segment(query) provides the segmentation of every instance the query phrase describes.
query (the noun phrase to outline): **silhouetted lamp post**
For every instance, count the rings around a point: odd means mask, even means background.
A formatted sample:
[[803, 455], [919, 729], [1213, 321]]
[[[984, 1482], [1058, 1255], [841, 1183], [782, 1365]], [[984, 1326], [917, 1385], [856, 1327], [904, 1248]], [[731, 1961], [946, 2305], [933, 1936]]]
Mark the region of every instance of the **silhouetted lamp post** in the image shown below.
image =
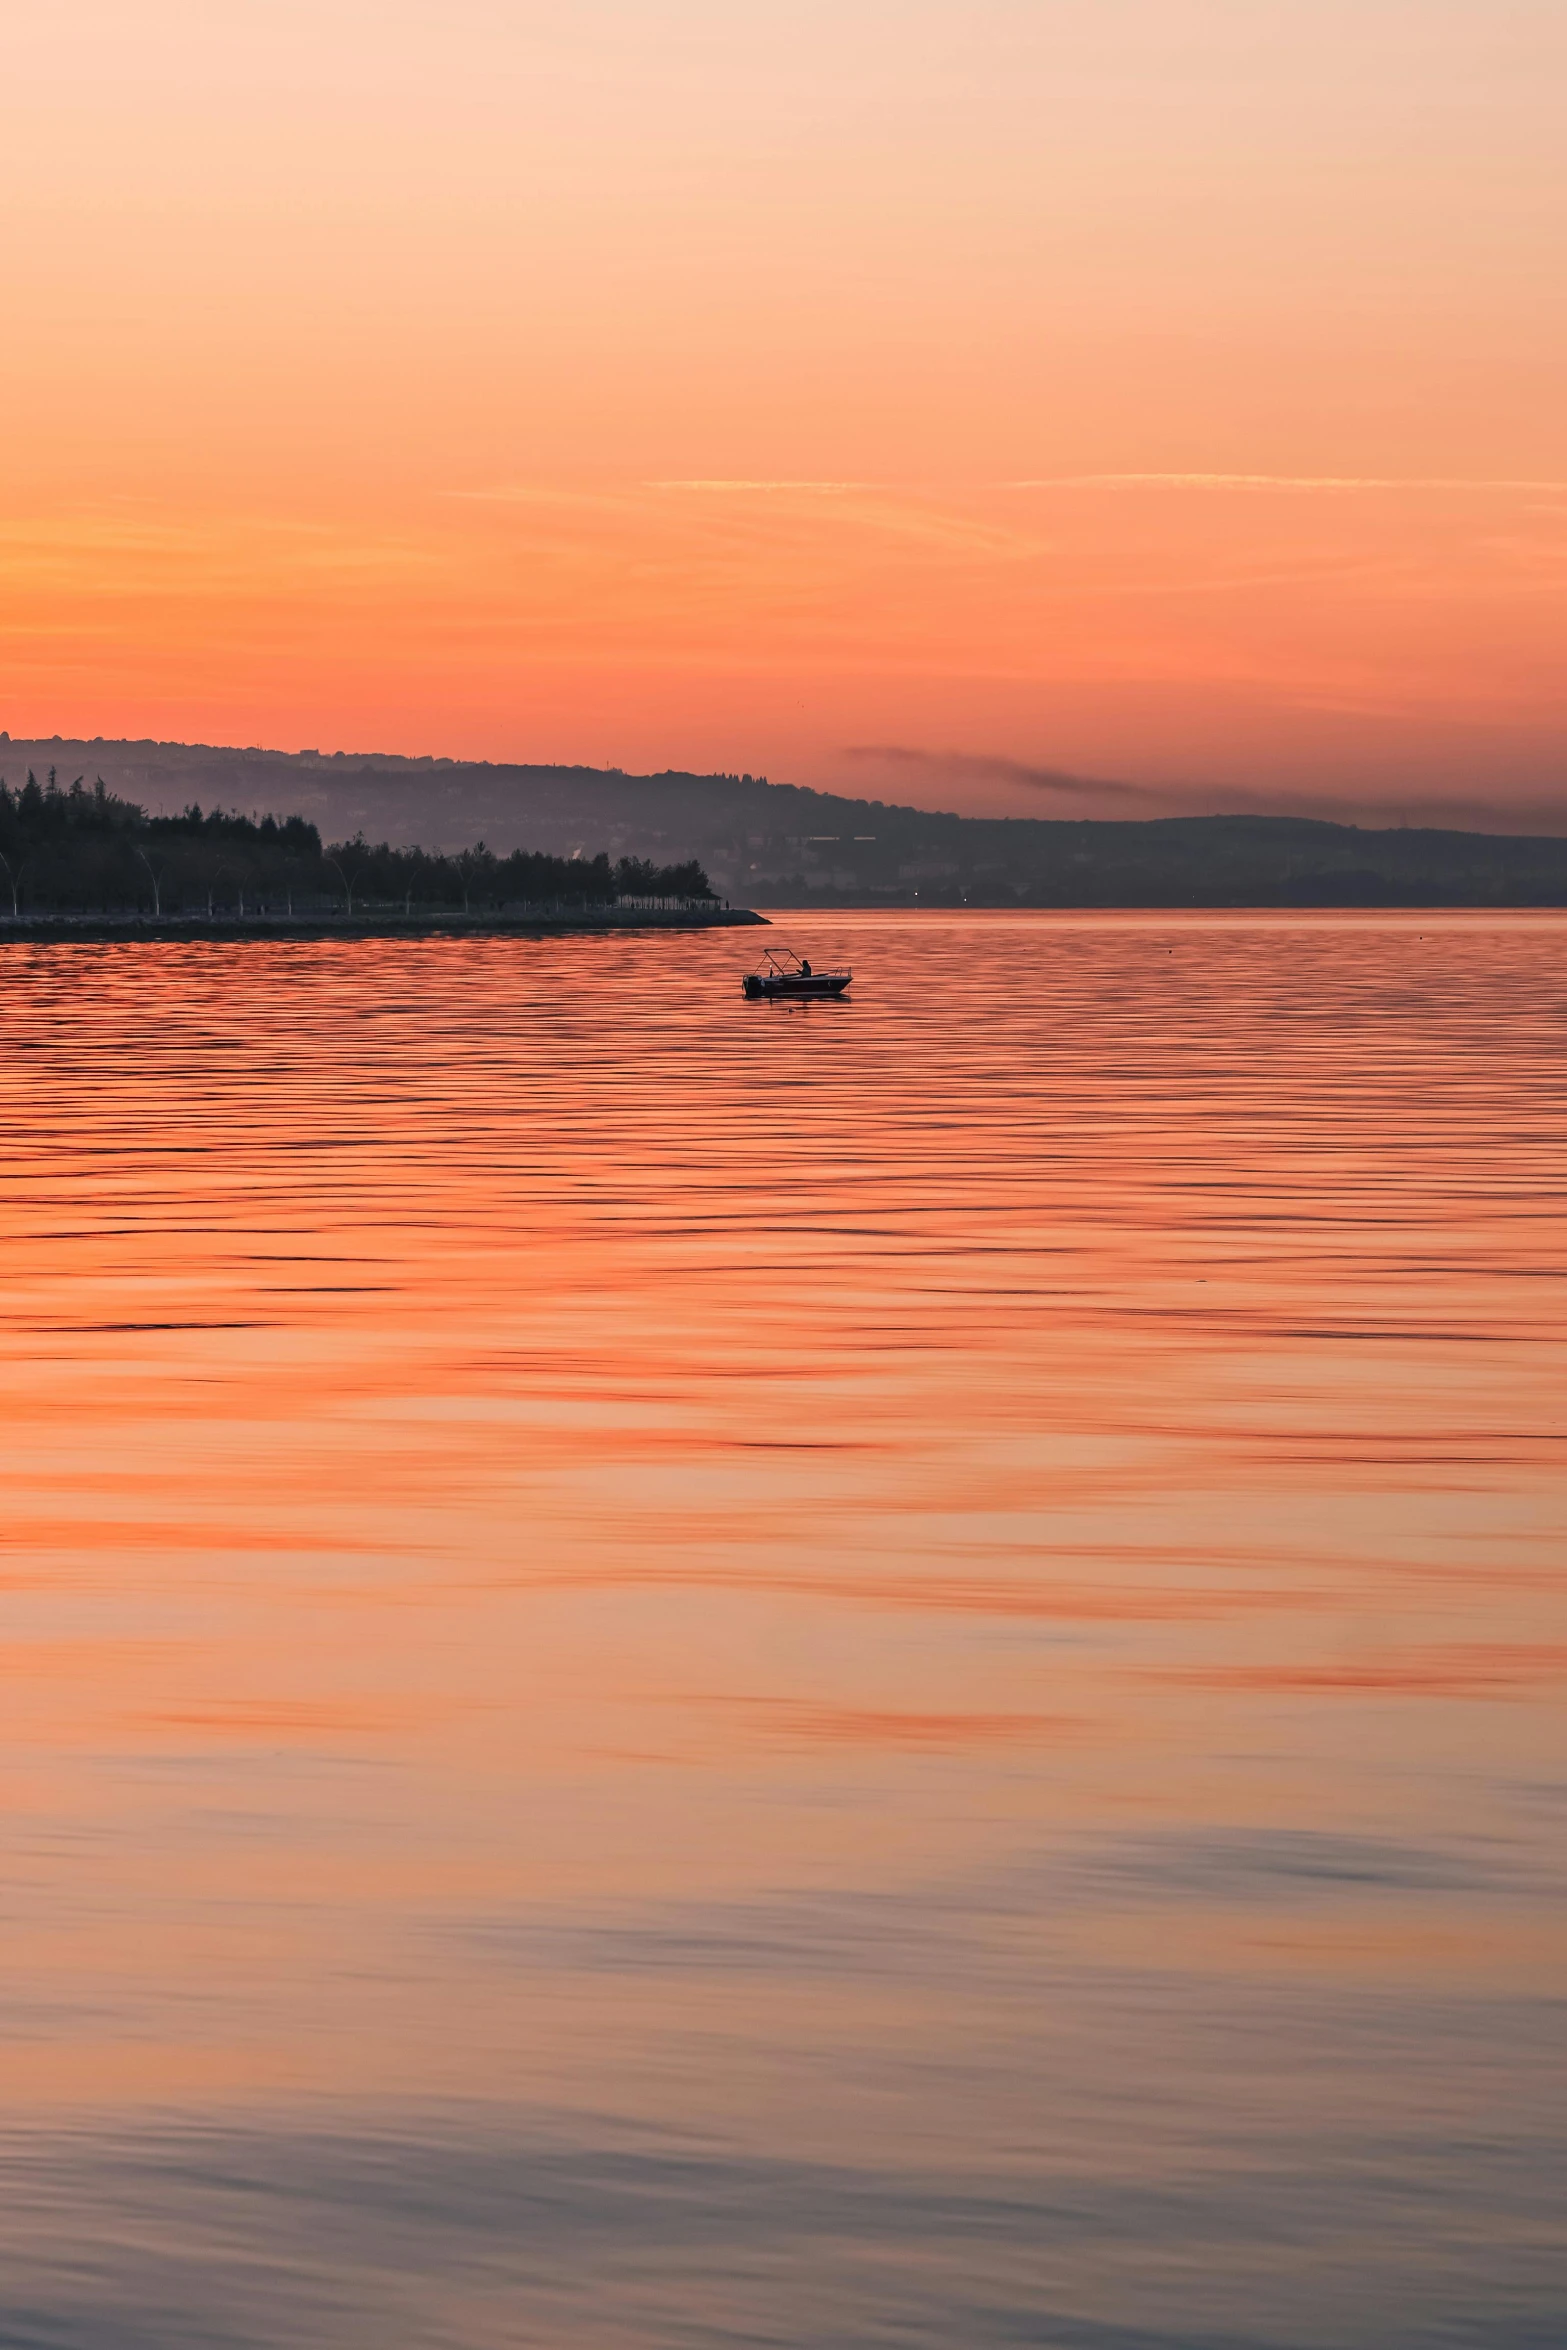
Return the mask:
[[[353, 882], [336, 859], [328, 857], [323, 860], [338, 874], [345, 891], [345, 916], [351, 920], [353, 909]], [[362, 868], [355, 868], [355, 879]]]
[[161, 920], [161, 894], [159, 877], [145, 851], [137, 846], [135, 853], [148, 871], [154, 893], [154, 920]]

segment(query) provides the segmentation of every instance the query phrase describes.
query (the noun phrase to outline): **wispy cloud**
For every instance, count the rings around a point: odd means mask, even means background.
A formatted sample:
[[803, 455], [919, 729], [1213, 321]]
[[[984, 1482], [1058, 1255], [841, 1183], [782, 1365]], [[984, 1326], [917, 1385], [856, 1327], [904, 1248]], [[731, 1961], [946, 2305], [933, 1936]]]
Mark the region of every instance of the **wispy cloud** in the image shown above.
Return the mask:
[[967, 752], [955, 749], [933, 750], [894, 744], [847, 745], [844, 756], [853, 761], [918, 772], [934, 780], [957, 782], [983, 782], [1019, 785], [1054, 795], [1168, 809], [1169, 794], [1155, 787], [1114, 779], [1087, 777], [999, 755]]
[[1237, 472], [1178, 471], [1142, 471], [1089, 473], [1020, 478], [1003, 485], [1014, 490], [1159, 487], [1181, 489], [1351, 493], [1413, 491], [1455, 493], [1567, 494], [1567, 481], [1513, 477], [1482, 478], [1438, 476], [1413, 477], [1297, 475]]
[[566, 483], [532, 483], [520, 482], [453, 488], [440, 493], [445, 497], [470, 503], [566, 508], [593, 511], [616, 510], [627, 504], [627, 493]]
[[676, 478], [650, 481], [646, 486], [656, 491], [678, 491], [723, 494], [761, 494], [794, 493], [833, 496], [861, 493], [875, 486], [867, 482], [854, 480], [769, 479], [758, 478]]
[[1558, 791], [1519, 788], [1484, 797], [1460, 791], [1448, 795], [1410, 783], [1403, 788], [1366, 778], [1358, 789], [1349, 782], [1336, 792], [1277, 785], [1262, 789], [1193, 780], [1153, 784], [1075, 774], [1038, 763], [997, 754], [894, 744], [847, 745], [841, 755], [847, 761], [946, 789], [962, 813], [976, 812], [966, 801], [974, 786], [1022, 787], [1048, 803], [1039, 813], [1076, 818], [1258, 813], [1302, 817], [1374, 827], [1405, 824], [1556, 837], [1567, 831], [1567, 799]]

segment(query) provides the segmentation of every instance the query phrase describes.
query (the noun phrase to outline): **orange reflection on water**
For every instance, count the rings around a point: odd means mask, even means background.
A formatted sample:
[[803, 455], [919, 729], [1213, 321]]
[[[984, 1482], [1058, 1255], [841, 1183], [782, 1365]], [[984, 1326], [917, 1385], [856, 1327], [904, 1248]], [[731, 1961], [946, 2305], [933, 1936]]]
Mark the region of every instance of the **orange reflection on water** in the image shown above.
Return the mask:
[[[1523, 2022], [1560, 1981], [1564, 1501], [1561, 1216], [1567, 922], [1421, 917], [812, 917], [789, 926], [858, 973], [849, 1003], [796, 1010], [742, 1003], [732, 938], [5, 949], [0, 1106], [6, 1227], [0, 1872], [13, 2017], [0, 2077], [30, 2147], [73, 2111], [72, 2195], [106, 2195], [119, 2132], [234, 2130], [264, 2173], [279, 2129], [381, 2149], [341, 2193], [368, 2246], [365, 2274], [258, 2192], [211, 2226], [159, 2170], [167, 2306], [205, 2324], [197, 2282], [256, 2256], [256, 2338], [343, 2341], [342, 2295], [371, 2310], [391, 2242], [428, 2293], [407, 2340], [677, 2341], [699, 2304], [718, 2339], [994, 2338], [1054, 2310], [1129, 2342], [1156, 2304], [1198, 2338], [1274, 2341], [1305, 2305], [1314, 2339], [1416, 2342], [1438, 2292], [1486, 2294], [1533, 2207], [1475, 2179], [1472, 2133], [1546, 2183], [1563, 2160], [1549, 2035]], [[601, 2280], [562, 2304], [482, 2198], [461, 2204], [501, 2298], [474, 2315], [385, 2181], [395, 2143], [428, 2181], [463, 2147], [542, 2131], [570, 2163], [608, 2161], [604, 2138], [795, 2167], [794, 2257], [819, 2270], [925, 2243], [924, 2316], [845, 2270], [827, 2316], [764, 2285], [778, 2183], [719, 2231], [749, 2285], [673, 2229], [668, 2308], [623, 2227]], [[1203, 2280], [1180, 2264], [1144, 2204], [1192, 2166], [1228, 2175], [1184, 2221], [1215, 2249]], [[1272, 2166], [1318, 2182], [1295, 2252], [1232, 2184]], [[1005, 2170], [1013, 2200], [931, 2233], [906, 2174], [913, 2161], [961, 2202]], [[1094, 2180], [1121, 2216], [1053, 2237], [1039, 2213]], [[27, 2307], [66, 2309], [44, 2189]], [[1304, 2276], [1356, 2276], [1362, 2314], [1348, 2331]], [[1467, 2268], [1427, 2275], [1418, 2245], [1455, 2219]], [[1229, 2313], [1220, 2284], [1246, 2241], [1252, 2299]], [[82, 2308], [135, 2291], [107, 2252]], [[1540, 2253], [1521, 2291], [1537, 2316], [1558, 2288]], [[1348, 2243], [1371, 2198], [1377, 2253]]]

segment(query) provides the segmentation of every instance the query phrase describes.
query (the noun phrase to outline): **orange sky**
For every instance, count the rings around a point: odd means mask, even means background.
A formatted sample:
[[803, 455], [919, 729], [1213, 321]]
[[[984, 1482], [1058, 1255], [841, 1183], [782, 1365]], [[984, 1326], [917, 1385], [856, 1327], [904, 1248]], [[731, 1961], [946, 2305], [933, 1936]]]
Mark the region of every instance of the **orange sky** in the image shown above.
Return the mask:
[[575, 9], [486, 0], [62, 0], [5, 21], [7, 233], [0, 245], [0, 723], [14, 735], [105, 733], [743, 769], [943, 804], [1025, 810], [1090, 804], [1039, 779], [1061, 769], [1139, 788], [1090, 796], [1107, 813], [1161, 804], [1452, 808], [1567, 823], [1567, 188], [1560, 157], [1567, 18], [1555, 0], [794, 0], [587, 0]]

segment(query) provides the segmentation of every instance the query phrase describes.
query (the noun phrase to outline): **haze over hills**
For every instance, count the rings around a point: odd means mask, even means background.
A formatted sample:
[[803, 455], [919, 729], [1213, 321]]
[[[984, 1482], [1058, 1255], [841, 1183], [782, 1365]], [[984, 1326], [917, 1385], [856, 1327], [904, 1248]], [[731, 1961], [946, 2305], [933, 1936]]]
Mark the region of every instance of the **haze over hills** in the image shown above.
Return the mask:
[[1302, 817], [1255, 814], [1108, 819], [962, 817], [731, 774], [629, 774], [618, 770], [65, 738], [14, 740], [0, 733], [0, 773], [19, 786], [29, 770], [68, 785], [79, 774], [158, 814], [191, 804], [306, 817], [330, 840], [354, 837], [448, 851], [482, 840], [494, 851], [701, 861], [721, 895], [737, 902], [965, 904], [1567, 904], [1567, 839], [1407, 827], [1374, 830]]

